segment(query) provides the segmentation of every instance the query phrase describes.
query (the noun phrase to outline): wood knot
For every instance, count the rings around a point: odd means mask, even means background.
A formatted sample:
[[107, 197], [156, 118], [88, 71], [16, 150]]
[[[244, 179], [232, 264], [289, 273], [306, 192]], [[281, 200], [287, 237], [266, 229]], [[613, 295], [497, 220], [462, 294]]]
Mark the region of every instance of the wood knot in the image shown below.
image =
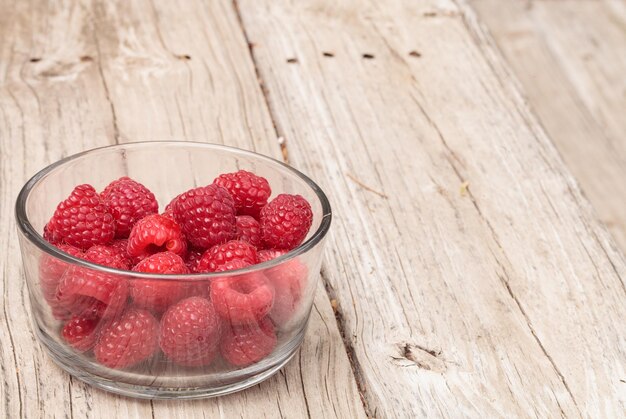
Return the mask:
[[406, 367], [417, 366], [418, 368], [439, 373], [443, 373], [448, 369], [442, 357], [442, 349], [430, 349], [417, 344], [405, 342], [401, 342], [395, 345], [395, 350], [396, 354], [391, 356], [394, 364], [401, 367]]
[[460, 12], [459, 12], [455, 10], [447, 10], [439, 9], [437, 10], [431, 10], [423, 12], [422, 15], [425, 18], [450, 17], [456, 17], [460, 15]]
[[81, 56], [74, 60], [68, 61], [42, 60], [37, 58], [37, 61], [29, 60], [35, 63], [34, 70], [34, 76], [39, 79], [44, 79], [58, 81], [72, 80], [88, 67], [93, 60], [90, 56]]
[[338, 313], [339, 309], [337, 300], [335, 299], [331, 299], [330, 302], [332, 308], [334, 313]]

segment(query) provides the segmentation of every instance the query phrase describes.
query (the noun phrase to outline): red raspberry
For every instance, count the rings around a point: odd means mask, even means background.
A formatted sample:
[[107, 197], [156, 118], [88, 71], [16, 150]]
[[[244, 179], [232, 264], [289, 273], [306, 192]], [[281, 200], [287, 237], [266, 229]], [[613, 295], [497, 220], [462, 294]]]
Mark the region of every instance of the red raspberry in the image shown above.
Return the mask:
[[152, 314], [144, 310], [132, 308], [123, 313], [120, 318], [114, 321], [102, 330], [100, 337], [94, 349], [95, 358], [101, 364], [108, 367], [119, 369], [129, 367], [137, 364], [150, 358], [158, 350], [158, 334], [159, 324]]
[[176, 201], [180, 196], [181, 195], [178, 195], [167, 204], [163, 213], [162, 212], [162, 216], [169, 218], [174, 221], [176, 221], [174, 215], [173, 206]]
[[181, 301], [169, 308], [162, 318], [159, 333], [161, 349], [169, 359], [183, 366], [200, 366], [210, 364], [215, 358], [218, 352], [221, 328], [220, 321], [210, 301], [200, 297], [191, 297]]
[[101, 265], [122, 270], [128, 270], [130, 266], [130, 261], [125, 251], [122, 251], [117, 245], [116, 247], [110, 246], [96, 245], [88, 249], [85, 253], [83, 258], [88, 261]]
[[224, 187], [233, 197], [238, 215], [250, 215], [254, 217], [258, 217], [261, 210], [266, 204], [271, 194], [271, 189], [268, 181], [264, 178], [247, 171], [240, 170], [233, 173], [221, 174], [214, 180], [214, 184]]
[[187, 244], [180, 227], [175, 221], [161, 215], [153, 214], [145, 217], [138, 221], [133, 227], [129, 236], [127, 249], [129, 254], [136, 263], [152, 254], [168, 251], [175, 253], [184, 258], [186, 252]]
[[298, 195], [281, 194], [276, 197], [263, 208], [261, 212], [261, 225], [264, 243], [270, 248], [291, 250], [299, 245], [305, 238], [311, 226], [313, 215], [310, 204], [302, 196]]
[[[178, 281], [171, 280], [141, 279], [132, 279], [130, 282], [130, 295], [135, 305], [139, 307], [151, 310], [157, 313], [162, 313], [170, 306], [186, 296], [185, 286]], [[133, 268], [133, 271], [139, 272], [163, 274], [186, 274], [190, 272], [181, 257], [171, 252], [164, 252], [152, 255], [143, 260]]]
[[64, 326], [62, 330], [62, 337], [71, 347], [80, 352], [84, 352], [92, 349], [96, 342], [97, 338], [97, 334], [96, 330], [100, 319], [91, 311], [86, 312], [72, 317]]
[[169, 213], [173, 214], [173, 208], [176, 202], [180, 197], [180, 196], [184, 194], [180, 194], [175, 197], [166, 205], [164, 213]]
[[87, 309], [97, 310], [100, 317], [113, 318], [123, 310], [128, 296], [128, 284], [125, 278], [82, 267], [75, 266], [68, 269], [60, 280], [55, 297], [59, 305], [73, 314], [77, 314]]
[[204, 253], [198, 263], [197, 268], [197, 272], [213, 272], [224, 271], [224, 269], [219, 269], [225, 264], [234, 260], [241, 260], [250, 265], [256, 264], [257, 260], [256, 249], [247, 242], [233, 240], [224, 244], [214, 246]]
[[241, 259], [233, 259], [229, 261], [228, 261], [223, 264], [218, 266], [215, 271], [216, 272], [225, 272], [240, 269], [242, 269], [251, 265], [248, 261]]
[[92, 186], [84, 184], [75, 187], [69, 197], [58, 205], [53, 216], [47, 224], [47, 229], [53, 243], [62, 242], [84, 249], [88, 248], [94, 245], [105, 245], [111, 242], [115, 234], [115, 221], [107, 206], [103, 202]]
[[[188, 284], [187, 289], [187, 296], [200, 296], [205, 298], [209, 298], [209, 281], [204, 279], [200, 279]], [[192, 273], [199, 273], [202, 272], [198, 270], [198, 264], [204, 252], [203, 250], [192, 249], [192, 250], [188, 252], [186, 263], [187, 266]]]
[[190, 273], [183, 259], [178, 255], [172, 252], [167, 251], [165, 252], [156, 253], [147, 257], [137, 264], [132, 270], [138, 272], [161, 274], [173, 274], [171, 275], [185, 274]]
[[259, 222], [254, 218], [250, 216], [245, 215], [241, 216], [236, 216], [236, 236], [237, 240], [244, 241], [249, 243], [253, 246], [257, 248], [261, 248], [262, 242], [261, 228]]
[[[222, 318], [233, 324], [239, 324], [249, 322], [254, 322], [265, 316], [272, 308], [274, 297], [274, 290], [272, 286], [262, 273], [249, 273], [243, 275], [214, 279], [210, 284], [210, 296], [217, 312]], [[243, 267], [244, 262], [236, 260], [230, 263], [240, 266], [233, 266], [237, 269]]]
[[45, 240], [51, 244], [56, 245], [60, 243], [55, 242], [51, 232], [50, 231], [48, 227], [48, 224], [46, 224], [43, 229], [43, 236], [44, 240]]
[[185, 235], [191, 244], [198, 248], [206, 249], [214, 245], [224, 243], [234, 238], [236, 231], [235, 209], [233, 199], [225, 188], [215, 185], [192, 189], [182, 194], [174, 200], [172, 207], [176, 221], [179, 223]]
[[307, 266], [302, 263], [297, 259], [292, 259], [278, 265], [269, 269], [264, 272], [275, 289], [275, 297], [273, 306], [268, 316], [278, 325], [283, 325], [292, 318], [302, 298], [305, 287], [307, 282], [308, 270]]
[[257, 254], [258, 259], [259, 263], [263, 263], [274, 259], [287, 253], [288, 252], [287, 250], [269, 249], [263, 249], [265, 250], [260, 250]]
[[274, 327], [269, 319], [265, 318], [256, 323], [234, 326], [227, 328], [220, 344], [220, 351], [223, 358], [231, 364], [238, 367], [243, 367], [258, 362], [270, 354], [277, 344], [277, 339]]
[[[49, 255], [43, 254], [40, 259], [39, 269], [40, 281], [45, 294], [45, 290], [53, 290], [52, 294], [56, 293], [56, 288], [61, 278], [70, 265], [66, 262]], [[83, 258], [84, 254], [82, 250], [70, 245], [61, 244], [55, 247], [68, 254], [77, 258]]]
[[[273, 306], [269, 314], [270, 318], [278, 325], [284, 325], [293, 315], [302, 297], [302, 294], [307, 282], [308, 270], [307, 266], [302, 263], [297, 259], [293, 259], [263, 271], [275, 289], [275, 296]], [[277, 250], [267, 249], [262, 250], [257, 253], [259, 263], [267, 262], [287, 253], [287, 250]]]
[[[49, 255], [43, 254], [40, 259], [39, 264], [39, 273], [40, 285], [44, 299], [47, 301], [52, 310], [54, 317], [58, 319], [67, 319], [71, 314], [65, 309], [62, 306], [56, 298], [56, 294], [59, 283], [63, 275], [70, 266], [68, 263]], [[83, 254], [82, 250], [70, 245], [61, 244], [57, 246], [61, 251], [78, 258], [82, 258]]]
[[110, 183], [100, 195], [104, 202], [109, 208], [116, 222], [116, 232], [115, 236], [118, 238], [127, 238], [133, 225], [140, 219], [147, 215], [158, 213], [158, 204], [154, 194], [147, 189], [144, 185], [135, 181], [128, 177], [123, 177]]
[[194, 273], [199, 272], [198, 269], [198, 264], [204, 253], [204, 250], [192, 249], [188, 251], [186, 260], [185, 262], [190, 272]]
[[166, 210], [161, 214], [164, 217], [169, 219], [173, 221], [176, 221], [174, 215], [173, 211], [171, 208]]
[[109, 243], [109, 247], [116, 249], [128, 260], [129, 266], [132, 266], [132, 259], [128, 253], [128, 239], [115, 239], [110, 245]]
[[[274, 322], [278, 325], [284, 325], [293, 315], [302, 297], [302, 294], [307, 282], [308, 270], [307, 266], [302, 263], [297, 259], [292, 259], [264, 271], [275, 289], [275, 297], [274, 304], [269, 315]], [[258, 258], [260, 263], [272, 260], [287, 253], [285, 250], [262, 250], [258, 252]]]

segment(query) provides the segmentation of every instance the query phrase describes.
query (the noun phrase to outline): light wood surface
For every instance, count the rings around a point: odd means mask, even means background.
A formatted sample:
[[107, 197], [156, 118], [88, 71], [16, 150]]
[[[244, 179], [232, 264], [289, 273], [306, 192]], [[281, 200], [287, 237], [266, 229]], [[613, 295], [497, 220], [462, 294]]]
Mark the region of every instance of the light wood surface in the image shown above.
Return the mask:
[[85, 149], [132, 140], [173, 139], [216, 142], [246, 148], [279, 158], [281, 153], [237, 16], [230, 2], [187, 2], [180, 6], [167, 1], [99, 2], [68, 2], [50, 4], [5, 2], [0, 8], [0, 103], [1, 185], [0, 244], [2, 248], [3, 308], [0, 326], [0, 365], [2, 372], [0, 417], [187, 418], [220, 417], [333, 417], [336, 411], [351, 417], [364, 417], [364, 411], [331, 306], [321, 285], [305, 342], [293, 361], [277, 375], [260, 385], [238, 395], [199, 401], [136, 401], [93, 389], [59, 370], [43, 353], [31, 332], [27, 289], [21, 279], [21, 265], [12, 208], [19, 189], [33, 173], [60, 158]]
[[[566, 124], [543, 88], [522, 90], [525, 68], [511, 60], [515, 76], [472, 8], [465, 1], [282, 1], [262, 0], [168, 2], [163, 0], [123, 2], [96, 1], [12, 2], [0, 0], [0, 236], [3, 308], [0, 312], [0, 417], [343, 417], [621, 417], [626, 408], [626, 260], [594, 213], [620, 221], [618, 198], [610, 198], [596, 176], [616, 185], [623, 153], [613, 152], [616, 161], [599, 170], [581, 167], [584, 146], [595, 160], [607, 155], [607, 145], [621, 141], [620, 99], [608, 88], [619, 72], [600, 77], [593, 68], [582, 69], [561, 56], [550, 58], [570, 69], [580, 87], [602, 82], [603, 94], [576, 92], [588, 109], [587, 138], [571, 139], [571, 158], [557, 138], [559, 124]], [[186, 139], [224, 143], [283, 158], [318, 181], [331, 198], [334, 214], [319, 290], [307, 338], [295, 360], [266, 383], [232, 396], [193, 402], [134, 401], [95, 390], [66, 375], [45, 356], [31, 331], [27, 290], [23, 284], [12, 206], [21, 185], [40, 168], [74, 152], [102, 145], [151, 139]], [[545, 131], [552, 137], [596, 209], [590, 207]], [[550, 29], [563, 51], [571, 47], [563, 21], [560, 30]], [[624, 19], [623, 7], [606, 2], [604, 15]], [[624, 46], [615, 30], [604, 54]], [[541, 125], [529, 109], [525, 94], [541, 117]]]
[[442, 2], [311, 1], [290, 3], [244, 0], [239, 3], [244, 25], [279, 133], [288, 140], [290, 159], [314, 175], [330, 193], [337, 217], [323, 275], [342, 313], [342, 325], [370, 416], [428, 416], [588, 416], [609, 417], [623, 414], [625, 351], [624, 257], [615, 250], [605, 229], [597, 221], [540, 125], [527, 109], [507, 67], [467, 5]]
[[608, 227], [622, 250], [626, 250], [626, 137], [626, 18], [626, 3], [622, 0], [576, 0], [554, 1], [539, 0], [527, 1], [471, 0], [482, 21], [488, 27], [523, 87], [530, 104], [602, 220]]

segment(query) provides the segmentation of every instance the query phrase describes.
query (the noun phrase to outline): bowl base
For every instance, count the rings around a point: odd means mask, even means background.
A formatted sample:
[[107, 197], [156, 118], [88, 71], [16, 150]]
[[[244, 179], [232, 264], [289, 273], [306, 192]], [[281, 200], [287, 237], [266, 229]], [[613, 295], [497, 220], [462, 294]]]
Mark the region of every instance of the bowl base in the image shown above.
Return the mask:
[[144, 399], [173, 399], [186, 400], [216, 397], [233, 393], [246, 389], [260, 383], [275, 374], [293, 358], [300, 346], [306, 331], [306, 326], [288, 345], [287, 351], [280, 351], [280, 354], [272, 354], [272, 363], [263, 363], [262, 368], [257, 368], [253, 373], [249, 373], [235, 382], [220, 386], [213, 385], [179, 388], [137, 384], [106, 378], [90, 372], [80, 366], [74, 365], [76, 358], [68, 355], [66, 349], [56, 350], [57, 344], [53, 341], [41, 330], [37, 330], [42, 345], [55, 364], [72, 376], [94, 387], [123, 396]]

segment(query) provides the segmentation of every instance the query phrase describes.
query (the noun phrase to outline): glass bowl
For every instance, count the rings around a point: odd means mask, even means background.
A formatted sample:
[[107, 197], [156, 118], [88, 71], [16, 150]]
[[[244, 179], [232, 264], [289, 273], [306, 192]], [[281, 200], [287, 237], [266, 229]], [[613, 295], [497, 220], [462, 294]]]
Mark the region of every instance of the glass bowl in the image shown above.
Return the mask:
[[[305, 334], [317, 284], [325, 238], [331, 223], [331, 209], [325, 194], [311, 179], [279, 161], [251, 152], [225, 146], [190, 142], [142, 142], [99, 148], [71, 156], [46, 167], [27, 182], [16, 200], [16, 214], [22, 256], [36, 334], [54, 361], [69, 374], [97, 387], [124, 395], [143, 398], [198, 398], [226, 394], [249, 387], [271, 376], [290, 360], [300, 345]], [[217, 174], [246, 169], [267, 179], [272, 187], [272, 198], [280, 193], [300, 194], [312, 205], [313, 219], [311, 229], [301, 245], [276, 259], [242, 269], [221, 273], [174, 275], [149, 274], [112, 269], [71, 256], [45, 241], [41, 232], [60, 201], [65, 199], [76, 185], [89, 183], [99, 192], [112, 180], [128, 176], [148, 187], [156, 196], [162, 212], [166, 203], [183, 191], [212, 183]], [[86, 290], [95, 281], [102, 281], [115, 289], [105, 304], [88, 296], [89, 292], [80, 293], [81, 304], [99, 304], [97, 320], [84, 326], [82, 330], [93, 330], [88, 339], [98, 340], [105, 328], [117, 328], [122, 335], [129, 317], [119, 318], [134, 309], [127, 291], [138, 283], [159, 286], [166, 283], [182, 296], [213, 304], [210, 297], [211, 285], [221, 281], [239, 285], [262, 278], [271, 290], [271, 309], [264, 315], [234, 326], [221, 317], [217, 333], [200, 335], [187, 344], [195, 359], [165, 355], [159, 333], [152, 356], [135, 365], [104, 365], [97, 360], [93, 350], [67, 344], [61, 332], [72, 315], [57, 304], [60, 283], [70, 275], [81, 280]], [[150, 320], [142, 319], [145, 330], [162, 328], [164, 314], [152, 309]], [[246, 339], [255, 343], [246, 346]], [[237, 356], [223, 356], [227, 352]]]

